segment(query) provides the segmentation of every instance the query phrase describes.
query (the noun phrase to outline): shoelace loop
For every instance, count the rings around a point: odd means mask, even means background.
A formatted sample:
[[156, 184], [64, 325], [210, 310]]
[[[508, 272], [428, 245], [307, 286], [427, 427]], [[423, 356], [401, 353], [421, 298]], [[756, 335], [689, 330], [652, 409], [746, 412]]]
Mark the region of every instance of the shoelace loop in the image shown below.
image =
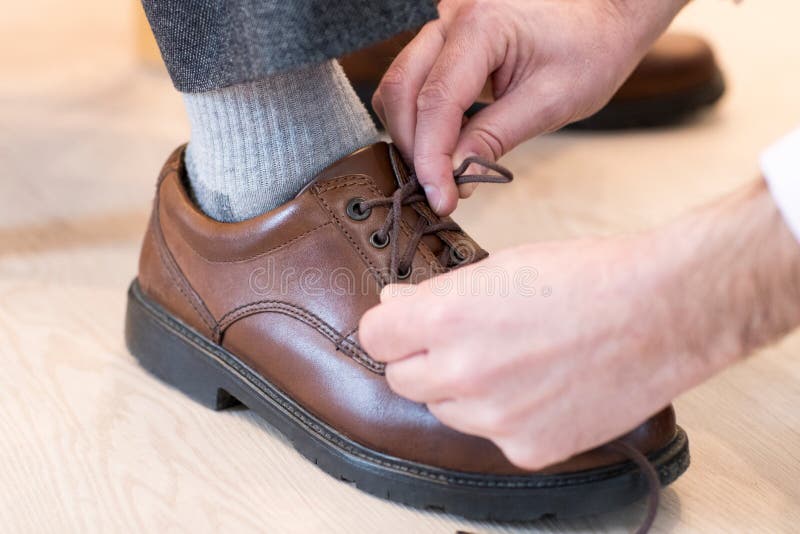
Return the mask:
[[[390, 196], [366, 200], [356, 199], [352, 205], [348, 205], [348, 212], [354, 210], [351, 215], [357, 220], [368, 217], [370, 211], [376, 206], [391, 206], [386, 218], [381, 228], [373, 233], [370, 239], [374, 246], [381, 248], [391, 244], [390, 272], [395, 279], [406, 279], [411, 273], [411, 262], [422, 237], [444, 231], [461, 231], [460, 227], [453, 221], [438, 219], [434, 222], [430, 222], [421, 213], [410, 239], [402, 255], [398, 254], [400, 225], [403, 206], [427, 202], [423, 189], [417, 178], [416, 173], [412, 171], [407, 182]], [[606, 445], [607, 449], [626, 457], [639, 467], [648, 485], [648, 504], [646, 516], [635, 534], [646, 534], [653, 526], [659, 505], [661, 484], [658, 473], [644, 454], [621, 440], [617, 440]], [[513, 174], [504, 166], [477, 156], [467, 157], [453, 172], [456, 185], [471, 183], [492, 183], [503, 184], [513, 181]], [[446, 268], [451, 266], [450, 259], [455, 255], [459, 260], [458, 265], [477, 258], [459, 257], [460, 252], [446, 243], [439, 258], [440, 263]], [[473, 164], [479, 165], [498, 174], [466, 174], [467, 169]]]
[[[411, 171], [406, 183], [399, 188], [389, 197], [383, 197], [359, 201], [348, 208], [359, 216], [369, 213], [376, 206], [390, 206], [389, 212], [382, 226], [372, 234], [370, 240], [376, 248], [391, 247], [390, 273], [393, 280], [401, 280], [411, 275], [412, 261], [420, 242], [424, 236], [446, 231], [462, 232], [458, 224], [450, 220], [442, 220], [437, 217], [431, 222], [421, 214], [412, 232], [411, 238], [401, 254], [399, 248], [400, 225], [403, 206], [427, 202], [425, 194], [415, 172]], [[506, 168], [496, 163], [477, 156], [469, 156], [453, 172], [455, 184], [460, 185], [471, 183], [510, 183], [513, 179], [513, 174]], [[477, 260], [464, 255], [461, 251], [446, 243], [439, 257], [439, 262], [446, 268]], [[473, 164], [479, 165], [498, 174], [466, 174], [467, 169]]]

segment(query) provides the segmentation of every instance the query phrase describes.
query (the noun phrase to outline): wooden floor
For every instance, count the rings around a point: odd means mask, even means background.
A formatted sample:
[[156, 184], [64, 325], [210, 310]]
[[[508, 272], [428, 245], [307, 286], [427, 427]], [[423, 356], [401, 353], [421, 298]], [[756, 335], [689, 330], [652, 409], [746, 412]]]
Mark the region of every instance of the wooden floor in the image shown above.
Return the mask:
[[[122, 343], [122, 325], [126, 286], [135, 273], [139, 245], [160, 161], [188, 134], [180, 100], [162, 73], [145, 71], [134, 62], [131, 16], [118, 2], [37, 0], [7, 4], [0, 19], [0, 436], [0, 533], [137, 532], [399, 533], [626, 532], [639, 522], [644, 506], [579, 521], [502, 526], [412, 510], [367, 496], [330, 478], [298, 456], [284, 440], [245, 410], [212, 414], [139, 370]], [[527, 143], [505, 160], [519, 178], [508, 187], [485, 187], [460, 210], [458, 220], [491, 250], [526, 241], [620, 232], [654, 225], [755, 177], [759, 148], [800, 122], [800, 4], [783, 0], [752, 0], [739, 7], [719, 0], [697, 0], [676, 25], [704, 32], [716, 45], [729, 77], [730, 91], [720, 107], [684, 128], [616, 135], [559, 134]], [[679, 419], [691, 438], [693, 463], [688, 473], [665, 492], [655, 532], [798, 532], [800, 523], [800, 338], [797, 334], [676, 401]]]

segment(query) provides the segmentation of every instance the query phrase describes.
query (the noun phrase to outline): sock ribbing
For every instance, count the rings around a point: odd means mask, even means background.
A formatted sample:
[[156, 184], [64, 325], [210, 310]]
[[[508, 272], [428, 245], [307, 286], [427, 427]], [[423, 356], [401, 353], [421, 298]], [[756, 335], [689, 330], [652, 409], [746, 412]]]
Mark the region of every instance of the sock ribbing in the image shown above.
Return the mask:
[[290, 199], [319, 172], [335, 161], [361, 147], [378, 141], [379, 135], [374, 124], [337, 62], [331, 61], [289, 72], [275, 74], [256, 81], [202, 93], [184, 93], [183, 97], [191, 125], [191, 138], [186, 154], [186, 164], [193, 196], [202, 210], [212, 218], [225, 222], [239, 221], [265, 213]]

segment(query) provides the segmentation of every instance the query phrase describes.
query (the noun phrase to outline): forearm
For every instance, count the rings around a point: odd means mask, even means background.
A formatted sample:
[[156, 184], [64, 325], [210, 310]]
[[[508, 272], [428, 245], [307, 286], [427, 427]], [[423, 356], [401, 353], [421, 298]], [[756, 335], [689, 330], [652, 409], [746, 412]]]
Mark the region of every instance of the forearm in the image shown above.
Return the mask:
[[696, 384], [755, 350], [780, 338], [800, 324], [800, 246], [784, 222], [762, 179], [717, 202], [683, 217], [658, 233], [654, 252], [663, 262], [662, 294], [671, 304], [670, 323], [684, 361], [678, 362], [688, 374], [683, 379]]

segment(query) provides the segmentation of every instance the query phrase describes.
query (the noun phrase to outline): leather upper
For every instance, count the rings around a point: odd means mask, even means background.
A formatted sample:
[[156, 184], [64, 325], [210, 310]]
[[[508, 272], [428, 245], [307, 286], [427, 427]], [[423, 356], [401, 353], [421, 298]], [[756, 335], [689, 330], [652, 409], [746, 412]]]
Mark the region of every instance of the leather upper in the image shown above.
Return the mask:
[[[390, 281], [389, 248], [377, 248], [370, 243], [370, 236], [383, 222], [389, 209], [377, 205], [363, 221], [347, 216], [347, 205], [353, 200], [388, 196], [409, 177], [403, 163], [390, 145], [379, 143], [360, 150], [329, 167], [291, 201], [259, 217], [238, 223], [220, 223], [205, 216], [191, 201], [184, 184], [183, 146], [168, 159], [159, 180], [153, 214], [142, 248], [138, 282], [146, 295], [202, 334], [227, 349], [317, 417], [359, 444], [395, 457], [447, 469], [490, 474], [523, 474], [522, 470], [509, 463], [497, 447], [485, 439], [465, 435], [443, 426], [421, 405], [399, 397], [389, 389], [380, 366], [359, 345], [357, 328], [362, 313], [379, 302], [380, 288]], [[424, 237], [413, 259], [413, 281], [445, 271], [438, 257], [444, 246], [464, 247], [475, 254], [485, 254], [464, 232], [450, 231]], [[675, 434], [674, 414], [670, 406], [625, 437], [627, 441], [646, 452], [665, 446]], [[572, 472], [609, 464], [622, 459], [602, 449], [578, 456], [545, 472]], [[407, 242], [419, 216], [434, 221], [437, 217], [423, 202], [403, 207], [400, 240]]]

